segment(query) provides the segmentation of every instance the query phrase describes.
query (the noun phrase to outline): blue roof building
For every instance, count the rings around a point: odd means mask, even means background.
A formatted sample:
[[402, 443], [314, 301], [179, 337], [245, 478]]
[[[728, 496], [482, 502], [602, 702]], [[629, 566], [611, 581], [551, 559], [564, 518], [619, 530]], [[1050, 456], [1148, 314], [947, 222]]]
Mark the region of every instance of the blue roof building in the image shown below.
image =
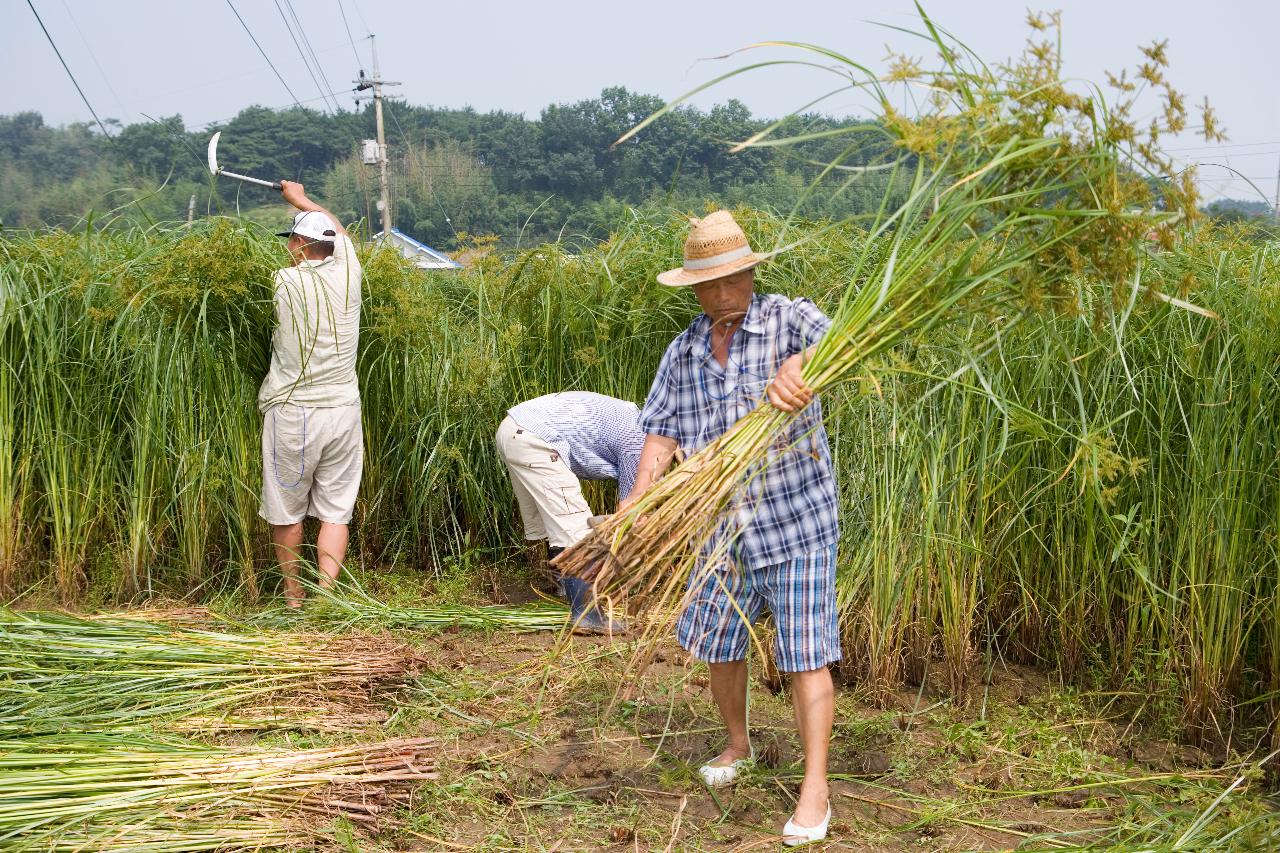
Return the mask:
[[393, 228], [388, 233], [380, 232], [374, 236], [372, 242], [376, 245], [386, 244], [395, 248], [407, 259], [411, 260], [419, 269], [462, 269], [461, 265], [444, 253], [434, 249]]

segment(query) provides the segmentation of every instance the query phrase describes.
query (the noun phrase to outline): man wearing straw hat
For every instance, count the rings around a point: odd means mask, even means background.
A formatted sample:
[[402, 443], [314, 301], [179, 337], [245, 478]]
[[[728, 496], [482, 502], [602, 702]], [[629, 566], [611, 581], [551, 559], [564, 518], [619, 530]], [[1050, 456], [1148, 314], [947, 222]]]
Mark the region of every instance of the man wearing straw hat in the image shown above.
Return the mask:
[[765, 400], [782, 411], [799, 413], [764, 470], [744, 485], [726, 518], [720, 520], [702, 571], [694, 572], [688, 604], [678, 624], [678, 640], [694, 657], [708, 663], [710, 687], [728, 733], [726, 749], [699, 769], [708, 786], [731, 785], [753, 756], [747, 721], [747, 654], [751, 623], [767, 605], [776, 623], [775, 658], [780, 669], [791, 674], [793, 701], [806, 769], [795, 810], [783, 831], [784, 842], [793, 846], [825, 838], [830, 818], [826, 766], [834, 709], [834, 691], [828, 665], [840, 659], [834, 581], [837, 526], [834, 476], [819, 403], [801, 377], [802, 365], [831, 322], [810, 300], [754, 293], [754, 269], [765, 257], [753, 252], [742, 229], [727, 211], [718, 211], [693, 222], [684, 249], [684, 266], [658, 275], [661, 285], [691, 287], [704, 312], [667, 348], [641, 415], [640, 426], [646, 434], [635, 488], [618, 508], [625, 511], [666, 469], [677, 448], [691, 454], [710, 443]]

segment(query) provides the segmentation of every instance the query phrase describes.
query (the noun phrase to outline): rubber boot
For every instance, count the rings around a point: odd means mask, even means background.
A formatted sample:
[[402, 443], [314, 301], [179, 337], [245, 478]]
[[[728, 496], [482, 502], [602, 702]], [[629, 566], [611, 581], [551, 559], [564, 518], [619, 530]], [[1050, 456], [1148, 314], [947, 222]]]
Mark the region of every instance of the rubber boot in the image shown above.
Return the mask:
[[595, 605], [592, 586], [589, 582], [574, 577], [562, 577], [562, 582], [566, 591], [571, 611], [571, 617], [574, 633], [583, 634], [595, 634], [615, 636], [627, 633], [627, 626], [623, 621], [610, 619]]

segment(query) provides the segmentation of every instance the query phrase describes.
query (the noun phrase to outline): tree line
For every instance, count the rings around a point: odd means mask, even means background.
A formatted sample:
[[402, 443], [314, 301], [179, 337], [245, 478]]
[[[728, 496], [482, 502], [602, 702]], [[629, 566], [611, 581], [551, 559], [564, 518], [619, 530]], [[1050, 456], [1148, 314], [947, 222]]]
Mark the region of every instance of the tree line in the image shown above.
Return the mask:
[[[729, 152], [732, 146], [771, 125], [736, 100], [706, 109], [676, 108], [623, 144], [612, 144], [625, 132], [663, 106], [662, 99], [613, 86], [591, 100], [547, 106], [535, 120], [513, 112], [423, 107], [396, 100], [384, 101], [395, 227], [430, 244], [451, 247], [464, 235], [496, 234], [507, 244], [536, 242], [568, 235], [604, 236], [624, 208], [654, 204], [690, 209], [747, 202], [757, 207], [816, 216], [840, 216], [875, 210], [891, 177], [873, 168], [891, 153], [887, 136], [876, 126], [853, 119], [813, 115], [794, 117], [781, 126], [780, 133], [815, 137], [799, 146]], [[376, 170], [360, 162], [359, 141], [375, 136], [372, 106], [359, 111], [332, 114], [299, 107], [281, 110], [251, 107], [217, 128], [188, 129], [180, 116], [116, 126], [110, 139], [83, 124], [49, 127], [35, 111], [0, 117], [0, 223], [9, 228], [71, 227], [88, 218], [132, 224], [183, 218], [194, 194], [197, 213], [237, 211], [254, 216], [279, 205], [269, 194], [226, 181], [210, 184], [204, 153], [213, 129], [223, 130], [218, 159], [244, 174], [303, 181], [345, 218], [378, 224]], [[833, 161], [840, 165], [815, 189], [814, 182]]]
[[[672, 110], [621, 145], [618, 137], [664, 106], [663, 99], [611, 86], [596, 98], [545, 107], [535, 120], [514, 112], [416, 106], [394, 98], [384, 102], [394, 226], [431, 245], [451, 249], [478, 235], [496, 235], [507, 247], [563, 238], [606, 237], [628, 209], [655, 205], [689, 211], [742, 204], [779, 213], [795, 211], [809, 219], [872, 215], [895, 179], [887, 164], [899, 156], [880, 126], [855, 118], [812, 114], [790, 117], [774, 133], [805, 138], [797, 145], [730, 150], [775, 123], [734, 100], [704, 110], [684, 105]], [[360, 160], [359, 142], [375, 136], [373, 106], [358, 111], [327, 113], [301, 107], [277, 110], [251, 106], [217, 128], [188, 129], [180, 116], [125, 125], [115, 123], [110, 139], [83, 123], [52, 127], [36, 111], [0, 116], [0, 224], [7, 228], [75, 227], [91, 218], [99, 224], [137, 225], [185, 218], [194, 196], [194, 214], [239, 213], [275, 226], [284, 214], [273, 194], [228, 181], [212, 183], [205, 164], [208, 138], [215, 129], [223, 131], [219, 161], [245, 174], [302, 181], [346, 220], [379, 227], [377, 171]], [[1221, 203], [1207, 212], [1220, 219], [1253, 219], [1259, 212]]]

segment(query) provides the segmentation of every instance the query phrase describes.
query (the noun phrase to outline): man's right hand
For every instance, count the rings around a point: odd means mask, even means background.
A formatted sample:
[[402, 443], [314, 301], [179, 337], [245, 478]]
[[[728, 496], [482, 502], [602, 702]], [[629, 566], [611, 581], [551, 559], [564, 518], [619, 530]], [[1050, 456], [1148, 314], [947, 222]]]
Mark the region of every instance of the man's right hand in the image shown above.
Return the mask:
[[314, 209], [314, 206], [307, 197], [302, 183], [285, 180], [281, 180], [281, 193], [285, 201], [300, 210], [309, 210]]

